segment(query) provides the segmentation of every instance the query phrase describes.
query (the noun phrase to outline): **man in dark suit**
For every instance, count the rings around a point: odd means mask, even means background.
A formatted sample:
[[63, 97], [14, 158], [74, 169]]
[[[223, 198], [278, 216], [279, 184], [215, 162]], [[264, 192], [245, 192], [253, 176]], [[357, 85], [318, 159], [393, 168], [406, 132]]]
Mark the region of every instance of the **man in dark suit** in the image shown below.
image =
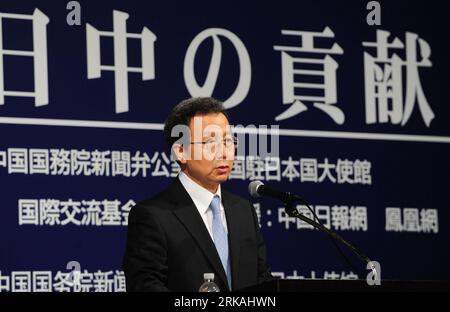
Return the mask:
[[236, 143], [230, 129], [228, 117], [222, 103], [212, 98], [192, 98], [179, 103], [171, 112], [165, 123], [164, 132], [167, 143], [181, 167], [181, 172], [168, 188], [152, 198], [142, 201], [131, 209], [129, 216], [128, 237], [124, 263], [127, 291], [197, 291], [202, 283], [204, 273], [214, 273], [216, 283], [222, 291], [235, 290], [260, 283], [272, 277], [266, 262], [266, 251], [264, 241], [260, 233], [256, 215], [253, 207], [249, 201], [226, 191], [221, 186], [228, 178], [233, 165]]

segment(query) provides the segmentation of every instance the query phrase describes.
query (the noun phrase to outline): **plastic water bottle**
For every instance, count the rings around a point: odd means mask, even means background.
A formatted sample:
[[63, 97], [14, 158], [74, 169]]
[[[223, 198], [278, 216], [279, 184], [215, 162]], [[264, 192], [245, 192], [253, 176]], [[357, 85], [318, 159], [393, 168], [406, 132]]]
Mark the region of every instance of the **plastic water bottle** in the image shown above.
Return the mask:
[[214, 284], [214, 273], [204, 273], [204, 283], [200, 286], [199, 291], [200, 292], [218, 292], [220, 291], [219, 288], [215, 282]]

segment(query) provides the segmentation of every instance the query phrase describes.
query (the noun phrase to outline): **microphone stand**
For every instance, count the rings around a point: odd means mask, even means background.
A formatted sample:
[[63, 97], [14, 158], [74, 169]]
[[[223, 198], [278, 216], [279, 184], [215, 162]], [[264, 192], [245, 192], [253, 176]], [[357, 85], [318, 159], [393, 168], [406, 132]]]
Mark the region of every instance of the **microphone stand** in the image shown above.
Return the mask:
[[297, 209], [293, 205], [296, 200], [300, 201], [304, 204], [312, 211], [313, 211], [311, 207], [300, 197], [291, 193], [289, 193], [283, 198], [283, 202], [285, 207], [285, 212], [291, 217], [295, 217], [309, 224], [330, 236], [333, 239], [345, 245], [355, 254], [363, 261], [367, 263], [372, 271], [375, 277], [379, 276], [378, 275], [375, 267], [371, 260], [362, 252], [346, 240], [339, 235], [327, 228], [321, 224], [310, 219], [299, 213]]

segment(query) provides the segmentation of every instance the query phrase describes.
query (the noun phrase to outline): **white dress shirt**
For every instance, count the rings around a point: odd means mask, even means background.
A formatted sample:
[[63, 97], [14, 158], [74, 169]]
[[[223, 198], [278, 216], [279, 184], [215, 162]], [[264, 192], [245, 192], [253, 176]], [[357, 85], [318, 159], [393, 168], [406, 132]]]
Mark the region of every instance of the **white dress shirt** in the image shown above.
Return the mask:
[[190, 196], [194, 203], [199, 213], [202, 218], [209, 233], [213, 241], [214, 241], [212, 230], [213, 213], [210, 207], [209, 207], [211, 203], [214, 196], [218, 195], [220, 199], [220, 203], [221, 219], [223, 225], [226, 233], [228, 233], [225, 212], [224, 207], [222, 203], [221, 192], [221, 187], [220, 184], [215, 194], [206, 189], [195, 182], [188, 176], [181, 171], [178, 176], [180, 181]]

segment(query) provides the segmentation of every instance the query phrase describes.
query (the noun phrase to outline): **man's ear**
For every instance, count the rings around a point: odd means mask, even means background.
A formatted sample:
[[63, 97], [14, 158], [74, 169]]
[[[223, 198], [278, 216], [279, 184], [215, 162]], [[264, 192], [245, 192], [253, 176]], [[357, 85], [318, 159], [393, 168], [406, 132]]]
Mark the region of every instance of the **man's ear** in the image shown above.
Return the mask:
[[186, 157], [183, 145], [178, 143], [174, 143], [172, 146], [172, 150], [174, 155], [175, 155], [177, 160], [182, 164], [186, 164]]

